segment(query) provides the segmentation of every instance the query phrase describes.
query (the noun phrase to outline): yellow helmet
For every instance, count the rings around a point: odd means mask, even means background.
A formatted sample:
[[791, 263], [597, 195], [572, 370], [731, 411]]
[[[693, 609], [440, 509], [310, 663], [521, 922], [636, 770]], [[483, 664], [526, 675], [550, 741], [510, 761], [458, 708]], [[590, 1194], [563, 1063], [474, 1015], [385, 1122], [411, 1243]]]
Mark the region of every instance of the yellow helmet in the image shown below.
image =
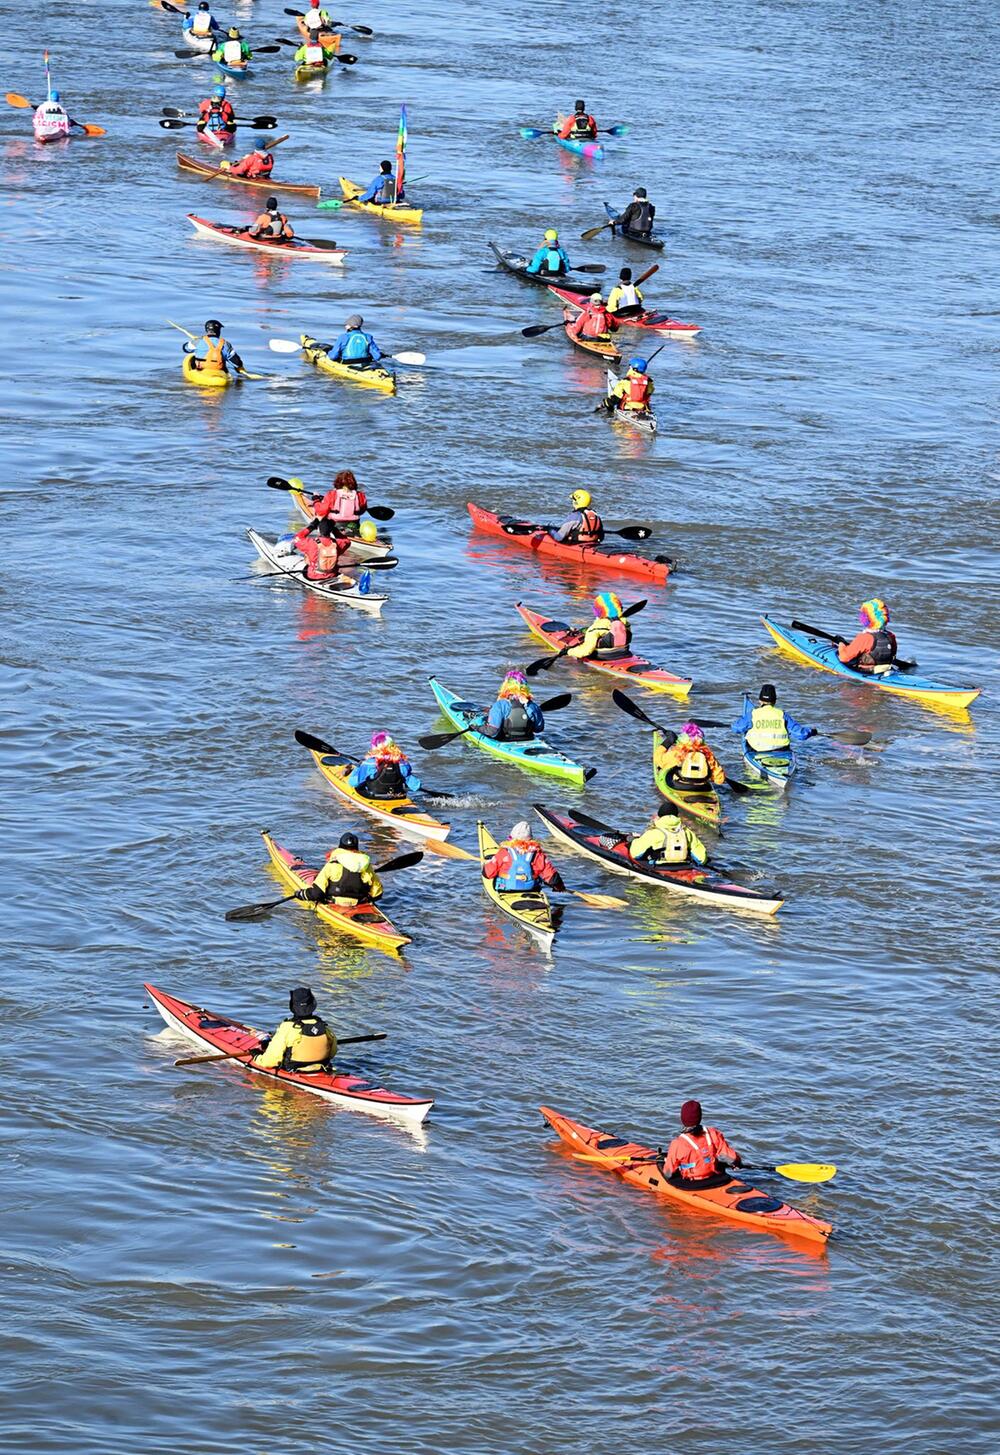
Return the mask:
[[591, 504], [592, 498], [589, 492], [584, 489], [578, 489], [572, 493], [570, 499], [572, 506], [576, 509], [587, 509]]
[[544, 239], [546, 242], [553, 243], [558, 241], [558, 234], [557, 230], [553, 228], [548, 228], [544, 234]]
[[360, 523], [359, 532], [359, 538], [370, 545], [377, 541], [377, 527], [374, 521], [369, 520], [365, 520]]

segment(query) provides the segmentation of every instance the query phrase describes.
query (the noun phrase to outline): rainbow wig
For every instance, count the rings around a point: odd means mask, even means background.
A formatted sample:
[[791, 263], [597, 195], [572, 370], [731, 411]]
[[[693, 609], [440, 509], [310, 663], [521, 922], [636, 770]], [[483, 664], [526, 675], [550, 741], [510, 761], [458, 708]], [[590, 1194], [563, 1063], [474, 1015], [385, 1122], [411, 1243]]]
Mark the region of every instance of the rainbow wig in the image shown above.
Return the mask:
[[518, 699], [525, 701], [532, 697], [524, 670], [513, 668], [507, 671], [498, 693], [498, 699]]
[[611, 592], [605, 592], [598, 595], [594, 601], [594, 612], [597, 617], [608, 619], [621, 618], [623, 609], [621, 602], [617, 595]]
[[862, 625], [873, 631], [883, 630], [887, 627], [889, 619], [889, 611], [884, 601], [878, 598], [873, 598], [861, 604], [859, 612], [859, 619]]

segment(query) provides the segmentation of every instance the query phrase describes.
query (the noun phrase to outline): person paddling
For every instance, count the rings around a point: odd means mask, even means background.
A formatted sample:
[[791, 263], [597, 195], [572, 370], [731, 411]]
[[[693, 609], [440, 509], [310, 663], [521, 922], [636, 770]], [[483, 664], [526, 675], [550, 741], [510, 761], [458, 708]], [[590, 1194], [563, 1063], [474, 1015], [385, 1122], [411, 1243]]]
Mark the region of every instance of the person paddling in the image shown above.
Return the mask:
[[208, 0], [200, 0], [197, 11], [192, 15], [185, 17], [182, 23], [182, 30], [202, 39], [221, 33], [222, 28], [212, 13]]
[[630, 359], [626, 373], [611, 386], [608, 397], [613, 406], [626, 412], [645, 413], [649, 411], [651, 398], [655, 390], [655, 385], [647, 372], [648, 364], [646, 358], [637, 356]]
[[353, 314], [346, 321], [343, 331], [329, 351], [329, 358], [346, 363], [360, 365], [376, 363], [384, 357], [372, 335], [364, 330], [364, 320], [360, 314]]
[[691, 721], [683, 725], [679, 733], [664, 732], [662, 756], [658, 764], [663, 770], [668, 783], [677, 783], [685, 787], [696, 787], [711, 782], [719, 786], [726, 782], [725, 770], [705, 740], [703, 731], [696, 722]]
[[629, 841], [629, 852], [634, 860], [646, 862], [655, 867], [680, 867], [691, 862], [703, 866], [707, 861], [707, 851], [703, 842], [680, 818], [671, 805], [665, 805], [658, 809], [646, 830]]
[[372, 736], [369, 751], [348, 776], [347, 783], [364, 797], [370, 799], [400, 799], [420, 789], [421, 783], [406, 755], [398, 746], [387, 731], [376, 731]]
[[628, 650], [631, 640], [631, 624], [624, 615], [621, 600], [615, 593], [605, 592], [598, 595], [593, 601], [594, 619], [586, 628], [579, 643], [569, 649], [567, 656], [575, 660], [620, 656]]
[[596, 119], [587, 112], [586, 103], [582, 100], [575, 100], [573, 115], [565, 119], [559, 128], [557, 134], [562, 140], [596, 140], [598, 133], [598, 127]]
[[286, 215], [281, 212], [276, 197], [271, 196], [266, 200], [265, 209], [247, 231], [249, 236], [264, 240], [286, 242], [294, 239], [294, 231]]
[[618, 283], [611, 289], [607, 303], [608, 312], [614, 314], [624, 309], [643, 305], [643, 293], [632, 281], [632, 271], [630, 267], [625, 267], [620, 270]]
[[817, 728], [805, 727], [794, 720], [789, 713], [777, 706], [776, 688], [771, 684], [765, 684], [761, 687], [757, 706], [748, 704], [745, 711], [732, 725], [733, 731], [743, 734], [747, 746], [757, 753], [778, 753], [786, 751], [793, 743], [802, 743], [817, 735]]
[[[342, 470], [335, 476], [331, 489], [321, 497], [312, 501], [311, 508], [315, 517], [319, 519], [329, 518], [345, 533], [356, 535], [360, 534], [361, 518], [367, 508], [367, 499], [351, 470]], [[300, 480], [292, 480], [292, 484], [301, 484]], [[374, 525], [373, 521], [364, 523]]]
[[876, 674], [887, 669], [895, 662], [897, 654], [897, 638], [888, 628], [889, 610], [884, 601], [879, 598], [873, 598], [861, 604], [859, 611], [859, 620], [863, 628], [850, 643], [839, 640], [837, 650], [840, 662], [859, 671]]
[[281, 1022], [270, 1036], [262, 1040], [259, 1052], [253, 1057], [252, 1064], [263, 1069], [279, 1069], [304, 1074], [327, 1072], [337, 1052], [337, 1038], [323, 1018], [316, 1014], [316, 1002], [312, 989], [298, 986], [289, 993], [289, 1017]]
[[61, 103], [59, 90], [50, 89], [46, 99], [33, 112], [33, 129], [37, 137], [51, 138], [69, 136], [75, 125], [71, 120]]
[[272, 152], [262, 147], [253, 151], [234, 163], [223, 158], [218, 164], [220, 171], [235, 177], [242, 177], [254, 180], [267, 178], [273, 170], [274, 160]]
[[540, 709], [533, 699], [523, 670], [516, 668], [507, 672], [481, 731], [491, 738], [506, 741], [529, 741], [544, 730], [544, 717]]
[[612, 334], [618, 330], [619, 324], [605, 305], [601, 293], [597, 292], [592, 294], [577, 316], [565, 326], [567, 334], [574, 338], [606, 341], [610, 341]]
[[243, 361], [230, 344], [222, 335], [222, 325], [218, 320], [210, 319], [204, 324], [204, 334], [201, 341], [206, 345], [206, 355], [202, 357], [192, 357], [192, 366], [196, 369], [206, 369], [212, 372], [233, 372], [240, 373], [244, 372]]
[[384, 205], [405, 201], [405, 192], [401, 188], [397, 194], [392, 161], [384, 160], [380, 162], [379, 172], [365, 191], [356, 198], [357, 202]]
[[602, 520], [598, 513], [592, 509], [592, 497], [588, 491], [582, 488], [573, 491], [570, 498], [573, 511], [557, 528], [548, 532], [555, 541], [568, 544], [589, 545], [598, 545], [604, 538], [604, 529]]
[[248, 65], [252, 58], [252, 52], [248, 43], [242, 39], [241, 33], [237, 27], [233, 26], [228, 29], [227, 38], [219, 42], [211, 53], [211, 57], [214, 62], [236, 67], [242, 67]]
[[659, 1166], [664, 1176], [677, 1185], [714, 1185], [730, 1180], [728, 1167], [740, 1168], [743, 1164], [740, 1155], [717, 1128], [703, 1125], [702, 1105], [696, 1100], [688, 1100], [681, 1107], [680, 1118], [682, 1131], [671, 1143]]
[[297, 891], [295, 898], [313, 903], [327, 902], [341, 906], [352, 906], [377, 900], [383, 894], [383, 886], [372, 866], [370, 856], [359, 849], [357, 835], [346, 831], [340, 838], [338, 846], [330, 851], [324, 864], [311, 885]]
[[208, 97], [199, 104], [196, 132], [210, 131], [223, 136], [231, 136], [235, 134], [236, 118], [233, 106], [226, 98], [226, 88], [221, 85], [216, 85]]
[[616, 220], [616, 224], [624, 233], [646, 239], [651, 237], [655, 216], [655, 207], [648, 199], [646, 187], [637, 187], [630, 202]]
[[296, 18], [296, 26], [302, 36], [307, 39], [311, 38], [317, 40], [322, 33], [332, 32], [332, 21], [329, 12], [310, 0], [310, 4], [305, 14]]
[[306, 578], [313, 581], [323, 581], [339, 575], [339, 561], [350, 546], [349, 540], [338, 533], [332, 521], [328, 517], [318, 521], [314, 520], [298, 531], [292, 539], [292, 546], [308, 563], [305, 572]]
[[557, 892], [565, 892], [565, 885], [558, 870], [532, 835], [528, 821], [519, 821], [513, 825], [509, 836], [498, 845], [496, 850], [482, 865], [482, 875], [493, 882], [494, 888], [502, 894], [523, 894], [546, 886]]
[[294, 53], [294, 60], [299, 65], [327, 68], [329, 64], [327, 53], [320, 40], [320, 36], [311, 34]]
[[572, 267], [568, 256], [559, 242], [557, 229], [550, 228], [545, 231], [543, 242], [527, 266], [528, 273], [554, 277], [564, 276]]

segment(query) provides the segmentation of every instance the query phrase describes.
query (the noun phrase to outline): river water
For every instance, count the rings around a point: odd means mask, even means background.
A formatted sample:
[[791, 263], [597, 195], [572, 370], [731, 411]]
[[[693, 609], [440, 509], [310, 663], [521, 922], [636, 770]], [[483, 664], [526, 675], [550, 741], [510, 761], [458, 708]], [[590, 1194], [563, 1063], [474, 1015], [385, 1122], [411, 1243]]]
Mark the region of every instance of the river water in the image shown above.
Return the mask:
[[[280, 175], [333, 189], [340, 171], [366, 179], [391, 148], [400, 101], [409, 103], [412, 194], [428, 208], [420, 233], [287, 201], [299, 233], [338, 238], [350, 251], [343, 271], [260, 261], [191, 236], [184, 213], [243, 221], [248, 198], [176, 173], [159, 106], [194, 107], [212, 68], [174, 58], [176, 24], [152, 8], [111, 4], [9, 21], [8, 85], [38, 99], [43, 42], [73, 115], [107, 126], [107, 138], [40, 150], [17, 111], [2, 126], [3, 512], [7, 948], [1, 998], [4, 1023], [4, 1451], [307, 1452], [330, 1445], [369, 1455], [581, 1455], [647, 1444], [692, 1455], [759, 1446], [786, 1455], [995, 1450], [990, 1161], [996, 1149], [994, 811], [997, 753], [995, 380], [998, 216], [989, 172], [994, 6], [783, 3], [580, 13], [553, 4], [374, 6], [347, 16], [379, 32], [323, 90], [293, 88], [287, 57], [264, 58], [237, 108], [281, 119]], [[387, 881], [386, 908], [414, 941], [398, 962], [337, 937], [294, 908], [256, 925], [226, 925], [228, 907], [274, 895], [257, 830], [320, 854], [350, 825], [385, 859], [400, 841], [343, 814], [291, 735], [300, 726], [355, 752], [384, 724], [409, 746], [438, 723], [426, 676], [484, 700], [506, 664], [534, 656], [513, 602], [583, 619], [598, 584], [650, 602], [635, 624], [639, 649], [697, 680], [689, 711], [718, 719], [768, 679], [800, 721], [875, 730], [865, 750], [815, 740], [787, 800], [730, 800], [719, 853], [789, 896], [777, 922], [760, 922], [648, 892], [557, 852], [571, 883], [628, 895], [624, 913], [569, 908], [551, 960], [495, 915], [468, 866], [433, 858]], [[619, 243], [575, 239], [644, 182], [669, 242], [646, 296], [704, 329], [695, 344], [668, 343], [654, 364], [661, 432], [655, 441], [622, 435], [593, 413], [602, 373], [555, 334], [526, 342], [518, 329], [558, 317], [551, 299], [494, 270], [487, 240], [527, 249], [553, 221], [582, 258], [643, 264]], [[691, 1094], [752, 1161], [834, 1160], [841, 1173], [820, 1189], [762, 1180], [836, 1226], [827, 1254], [685, 1214], [561, 1153], [535, 1110], [545, 1102], [595, 1125], [662, 1143]], [[390, 1033], [350, 1064], [438, 1103], [419, 1137], [216, 1066], [174, 1069], [180, 1049], [143, 995], [143, 980], [263, 1026], [281, 1018], [289, 985], [310, 983], [340, 1031]], [[597, 677], [556, 667], [540, 691], [575, 691], [550, 735], [600, 772], [585, 792], [525, 776], [460, 744], [420, 758], [427, 783], [456, 793], [454, 839], [472, 845], [477, 816], [503, 832], [535, 802], [569, 802], [633, 827], [653, 808], [648, 741]], [[287, 499], [262, 484], [272, 472], [322, 483], [347, 465], [396, 513], [400, 566], [381, 622], [255, 579], [243, 528], [288, 529]], [[808, 671], [775, 654], [758, 621], [763, 610], [844, 630], [870, 594], [887, 598], [904, 648], [932, 676], [985, 688], [970, 716], [946, 716]], [[582, 482], [609, 518], [648, 519], [681, 567], [666, 590], [584, 578], [469, 531], [467, 499], [553, 518]], [[266, 349], [267, 336], [329, 335], [358, 308], [387, 349], [424, 349], [393, 400], [346, 388]], [[180, 334], [213, 314], [265, 381], [206, 398], [180, 380]], [[581, 93], [603, 121], [633, 125], [597, 166], [517, 135]], [[290, 29], [273, 2], [237, 11], [258, 43]], [[677, 708], [635, 693], [654, 714], [677, 724]], [[714, 734], [725, 761], [740, 766], [731, 736]]]

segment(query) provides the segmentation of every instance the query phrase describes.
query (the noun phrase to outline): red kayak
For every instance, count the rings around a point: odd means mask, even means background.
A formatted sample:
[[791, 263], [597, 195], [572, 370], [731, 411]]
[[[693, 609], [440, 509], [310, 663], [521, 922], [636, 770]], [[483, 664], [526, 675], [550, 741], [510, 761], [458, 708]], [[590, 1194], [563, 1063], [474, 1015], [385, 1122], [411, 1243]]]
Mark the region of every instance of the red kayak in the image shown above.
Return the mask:
[[197, 137], [204, 143], [216, 149], [221, 150], [233, 145], [236, 138], [235, 131], [220, 130], [218, 131], [207, 129], [196, 132]]
[[[693, 338], [701, 331], [700, 326], [682, 322], [671, 318], [665, 313], [647, 310], [638, 315], [611, 314], [620, 325], [648, 329], [670, 336], [681, 338]], [[582, 304], [580, 296], [565, 289], [549, 284], [549, 290], [569, 308], [577, 313], [582, 312]]]
[[433, 1106], [433, 1100], [407, 1097], [375, 1086], [358, 1076], [342, 1073], [323, 1073], [305, 1074], [277, 1069], [264, 1069], [249, 1064], [251, 1057], [259, 1051], [262, 1036], [259, 1032], [226, 1016], [213, 1013], [179, 999], [148, 983], [143, 986], [166, 1024], [196, 1046], [206, 1051], [235, 1052], [232, 1060], [264, 1078], [296, 1086], [340, 1106], [415, 1126], [422, 1122]]
[[606, 543], [597, 546], [575, 545], [557, 542], [550, 536], [544, 527], [524, 521], [514, 516], [500, 516], [468, 501], [467, 508], [476, 528], [486, 533], [504, 538], [538, 555], [604, 572], [613, 571], [661, 584], [667, 581], [673, 562], [665, 555], [649, 558], [616, 549]]

